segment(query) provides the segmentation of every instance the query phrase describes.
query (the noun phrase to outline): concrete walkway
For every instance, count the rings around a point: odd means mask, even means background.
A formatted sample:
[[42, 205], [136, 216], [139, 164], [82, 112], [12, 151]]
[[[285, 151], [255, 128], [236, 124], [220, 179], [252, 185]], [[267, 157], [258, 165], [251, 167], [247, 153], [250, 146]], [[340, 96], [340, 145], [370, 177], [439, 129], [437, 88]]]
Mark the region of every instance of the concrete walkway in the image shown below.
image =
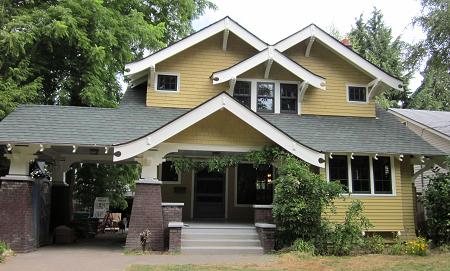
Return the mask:
[[275, 256], [265, 255], [202, 255], [172, 255], [168, 254], [158, 255], [146, 255], [138, 256], [124, 255], [120, 238], [110, 239], [112, 240], [90, 241], [70, 245], [60, 246], [55, 245], [40, 248], [34, 252], [8, 257], [5, 263], [0, 263], [0, 271], [21, 271], [25, 270], [42, 271], [104, 271], [121, 271], [131, 264], [149, 264], [153, 265], [170, 264], [246, 264], [267, 262], [273, 260]]

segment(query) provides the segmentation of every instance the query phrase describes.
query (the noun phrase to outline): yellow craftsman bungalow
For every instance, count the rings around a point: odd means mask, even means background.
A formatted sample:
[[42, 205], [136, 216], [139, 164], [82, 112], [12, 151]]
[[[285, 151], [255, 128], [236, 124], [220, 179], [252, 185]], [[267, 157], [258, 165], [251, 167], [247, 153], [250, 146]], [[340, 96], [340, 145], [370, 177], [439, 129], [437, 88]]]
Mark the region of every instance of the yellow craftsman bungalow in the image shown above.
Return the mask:
[[[3, 154], [11, 161], [9, 174], [3, 177], [0, 192], [1, 217], [15, 215], [7, 208], [17, 201], [29, 201], [23, 208], [33, 210], [32, 198], [33, 180], [28, 173], [29, 160], [45, 161], [53, 166], [52, 187], [64, 183], [65, 172], [72, 163], [122, 163], [137, 162], [142, 165], [141, 179], [137, 181], [126, 247], [132, 248], [139, 245], [138, 234], [148, 228], [152, 231], [152, 248], [160, 250], [168, 248], [189, 253], [227, 253], [231, 251], [257, 253], [273, 249], [273, 233], [276, 227], [271, 218], [274, 165], [256, 168], [244, 161], [219, 173], [205, 170], [192, 170], [178, 174], [173, 168], [171, 157], [186, 157], [200, 159], [261, 149], [265, 146], [276, 145], [308, 163], [329, 181], [340, 181], [350, 193], [344, 197], [360, 199], [364, 204], [366, 214], [374, 226], [371, 231], [411, 238], [415, 236], [412, 165], [423, 163], [440, 163], [444, 153], [434, 148], [408, 129], [390, 113], [377, 107], [375, 97], [387, 89], [403, 89], [403, 82], [368, 61], [315, 25], [311, 25], [272, 45], [265, 43], [229, 17], [225, 18], [141, 60], [127, 65], [125, 74], [131, 82], [118, 109], [23, 105], [0, 122], [0, 146], [4, 146]], [[27, 251], [36, 247], [36, 233], [26, 230], [27, 237], [9, 238], [7, 233], [0, 229], [0, 238], [8, 241], [19, 250]], [[350, 200], [336, 202], [339, 211], [331, 219], [341, 220]], [[32, 218], [21, 216], [12, 221], [18, 225], [32, 224]], [[4, 198], [7, 193], [17, 194], [16, 199]]]

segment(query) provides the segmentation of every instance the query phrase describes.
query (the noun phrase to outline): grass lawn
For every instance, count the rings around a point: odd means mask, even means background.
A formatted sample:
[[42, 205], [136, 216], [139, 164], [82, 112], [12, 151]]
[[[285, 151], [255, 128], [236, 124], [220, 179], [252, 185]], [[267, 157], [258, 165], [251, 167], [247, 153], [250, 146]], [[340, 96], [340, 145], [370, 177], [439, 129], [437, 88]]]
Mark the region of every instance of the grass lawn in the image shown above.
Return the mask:
[[398, 271], [421, 270], [450, 270], [450, 253], [432, 253], [426, 257], [416, 256], [402, 256], [380, 255], [370, 255], [347, 257], [324, 257], [300, 256], [290, 253], [279, 255], [275, 261], [259, 265], [258, 264], [246, 265], [163, 265], [159, 266], [141, 265], [131, 265], [125, 271], [188, 271], [192, 270], [205, 271], [209, 271], [216, 270], [221, 271], [242, 270], [246, 271], [271, 270], [310, 270], [314, 271], [351, 270], [387, 270]]

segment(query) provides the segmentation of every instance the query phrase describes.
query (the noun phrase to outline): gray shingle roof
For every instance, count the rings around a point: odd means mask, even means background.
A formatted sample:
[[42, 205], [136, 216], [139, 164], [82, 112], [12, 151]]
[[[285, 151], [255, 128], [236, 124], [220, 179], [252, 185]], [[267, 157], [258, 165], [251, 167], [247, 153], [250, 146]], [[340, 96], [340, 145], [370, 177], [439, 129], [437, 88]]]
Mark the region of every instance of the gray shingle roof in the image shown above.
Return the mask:
[[415, 121], [432, 129], [446, 136], [450, 137], [450, 112], [446, 111], [437, 111], [423, 110], [405, 109], [401, 109], [391, 108], [390, 110], [401, 115], [407, 119]]
[[[146, 135], [157, 129], [187, 112], [185, 109], [145, 107], [145, 90], [137, 88], [127, 91], [119, 108], [115, 109], [64, 106], [22, 105], [0, 122], [0, 144], [11, 143], [42, 143], [88, 145], [111, 145], [127, 142]], [[266, 120], [300, 143], [317, 150], [328, 152], [347, 152], [440, 155], [444, 154], [430, 145], [399, 122], [397, 118], [383, 110], [377, 109], [378, 118], [343, 117], [279, 114], [259, 114]]]

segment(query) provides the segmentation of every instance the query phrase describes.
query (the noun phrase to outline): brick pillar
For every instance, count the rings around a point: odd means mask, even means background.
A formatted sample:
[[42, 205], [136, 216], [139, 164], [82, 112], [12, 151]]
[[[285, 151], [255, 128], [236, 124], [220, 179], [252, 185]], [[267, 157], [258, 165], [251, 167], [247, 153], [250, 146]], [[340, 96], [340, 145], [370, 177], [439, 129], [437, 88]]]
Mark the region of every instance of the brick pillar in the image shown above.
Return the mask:
[[148, 228], [151, 232], [150, 245], [152, 250], [159, 251], [164, 250], [163, 225], [163, 219], [161, 201], [161, 182], [154, 179], [142, 179], [136, 182], [136, 190], [133, 203], [129, 226], [126, 243], [126, 248], [132, 250], [137, 249], [141, 249], [139, 234]]
[[264, 251], [266, 253], [273, 251], [275, 246], [275, 239], [276, 225], [272, 224], [262, 223], [255, 223], [255, 224], [260, 241]]
[[33, 208], [33, 190], [34, 182], [32, 178], [28, 176], [14, 175], [7, 175], [7, 176], [0, 178], [0, 240], [4, 240], [9, 245], [11, 249], [17, 252], [29, 252], [35, 250], [37, 247], [36, 226]]
[[169, 247], [169, 238], [170, 240], [169, 228], [168, 226], [170, 222], [182, 222], [182, 209], [184, 205], [184, 203], [162, 203], [163, 217], [164, 242], [165, 248], [166, 249], [170, 248]]
[[253, 205], [254, 211], [254, 223], [266, 223], [273, 224], [274, 222], [272, 212], [272, 205]]
[[169, 232], [169, 251], [172, 252], [180, 252], [181, 250], [181, 234], [183, 226], [183, 222], [171, 222], [168, 224]]

